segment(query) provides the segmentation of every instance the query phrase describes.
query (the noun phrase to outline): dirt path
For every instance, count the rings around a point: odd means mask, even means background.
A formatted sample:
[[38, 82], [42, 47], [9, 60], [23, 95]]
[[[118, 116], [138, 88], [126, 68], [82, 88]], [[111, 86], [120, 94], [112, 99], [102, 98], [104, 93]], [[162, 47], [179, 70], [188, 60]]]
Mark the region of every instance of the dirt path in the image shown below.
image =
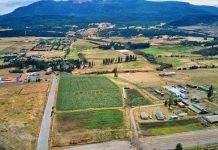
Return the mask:
[[86, 111], [92, 111], [96, 110], [94, 111], [101, 110], [111, 110], [116, 109], [123, 110], [123, 107], [107, 107], [105, 108], [91, 108], [85, 109], [71, 110], [57, 111], [59, 113], [73, 112], [77, 112]]
[[[111, 141], [109, 142], [100, 143], [92, 144], [77, 146], [63, 148], [61, 149], [70, 150], [136, 150], [136, 149], [132, 147], [129, 141]], [[54, 148], [53, 150], [59, 150], [58, 148]]]

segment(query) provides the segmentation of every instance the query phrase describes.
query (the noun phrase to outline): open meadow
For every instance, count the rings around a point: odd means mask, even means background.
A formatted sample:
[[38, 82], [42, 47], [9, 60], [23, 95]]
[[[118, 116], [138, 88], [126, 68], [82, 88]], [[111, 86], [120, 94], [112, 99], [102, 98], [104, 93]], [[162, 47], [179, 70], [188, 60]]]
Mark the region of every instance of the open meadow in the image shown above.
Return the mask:
[[0, 138], [1, 144], [7, 149], [21, 149], [26, 150], [31, 149], [35, 149], [36, 144], [38, 135], [45, 106], [47, 99], [47, 95], [49, 91], [49, 85], [48, 81], [43, 83], [35, 83], [19, 85], [1, 86], [0, 89], [0, 112], [1, 116], [0, 121]]

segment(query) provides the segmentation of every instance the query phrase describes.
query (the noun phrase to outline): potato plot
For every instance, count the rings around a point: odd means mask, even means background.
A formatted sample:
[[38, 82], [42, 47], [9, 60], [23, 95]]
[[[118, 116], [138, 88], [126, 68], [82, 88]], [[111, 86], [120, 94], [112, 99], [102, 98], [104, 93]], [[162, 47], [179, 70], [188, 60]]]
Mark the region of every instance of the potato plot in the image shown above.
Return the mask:
[[118, 86], [117, 86], [112, 82], [108, 79], [104, 77], [90, 76], [89, 77], [85, 76], [74, 76], [63, 74], [61, 74], [59, 88], [58, 92], [57, 107], [58, 110], [74, 110], [90, 108], [98, 108], [113, 107], [117, 107], [122, 106], [121, 98], [121, 93]]

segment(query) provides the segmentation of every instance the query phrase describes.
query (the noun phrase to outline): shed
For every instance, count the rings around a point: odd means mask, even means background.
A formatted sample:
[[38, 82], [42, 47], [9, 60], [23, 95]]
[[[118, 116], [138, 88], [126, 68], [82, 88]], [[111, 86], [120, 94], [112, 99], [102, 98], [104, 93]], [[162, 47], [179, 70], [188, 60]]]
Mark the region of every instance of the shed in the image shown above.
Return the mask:
[[177, 105], [181, 108], [185, 108], [185, 104], [181, 102], [178, 102]]
[[149, 115], [147, 113], [143, 112], [140, 114], [140, 118], [143, 120], [148, 120], [149, 119]]
[[218, 123], [218, 115], [215, 115], [211, 116], [203, 116], [204, 119], [210, 123]]
[[164, 114], [161, 112], [157, 112], [155, 115], [158, 121], [159, 120], [164, 120], [165, 118]]

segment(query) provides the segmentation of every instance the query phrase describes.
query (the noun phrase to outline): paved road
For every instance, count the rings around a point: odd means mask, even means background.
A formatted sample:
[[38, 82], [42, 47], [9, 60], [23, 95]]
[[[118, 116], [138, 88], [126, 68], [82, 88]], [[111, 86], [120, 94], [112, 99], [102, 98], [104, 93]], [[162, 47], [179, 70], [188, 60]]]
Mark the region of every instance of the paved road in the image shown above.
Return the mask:
[[37, 146], [37, 150], [47, 150], [48, 148], [48, 143], [50, 130], [51, 122], [51, 118], [52, 108], [54, 103], [55, 97], [55, 93], [57, 85], [58, 78], [56, 77], [54, 77], [52, 83], [49, 96], [48, 99], [44, 114], [41, 125], [40, 133], [39, 134]]
[[180, 143], [184, 146], [182, 147], [190, 147], [200, 145], [204, 145], [218, 143], [218, 129], [209, 129], [205, 130], [191, 132], [179, 133], [177, 134], [152, 137], [146, 137], [142, 139], [144, 147], [147, 150], [155, 150], [153, 149], [160, 150], [165, 150], [174, 149], [178, 143]]

